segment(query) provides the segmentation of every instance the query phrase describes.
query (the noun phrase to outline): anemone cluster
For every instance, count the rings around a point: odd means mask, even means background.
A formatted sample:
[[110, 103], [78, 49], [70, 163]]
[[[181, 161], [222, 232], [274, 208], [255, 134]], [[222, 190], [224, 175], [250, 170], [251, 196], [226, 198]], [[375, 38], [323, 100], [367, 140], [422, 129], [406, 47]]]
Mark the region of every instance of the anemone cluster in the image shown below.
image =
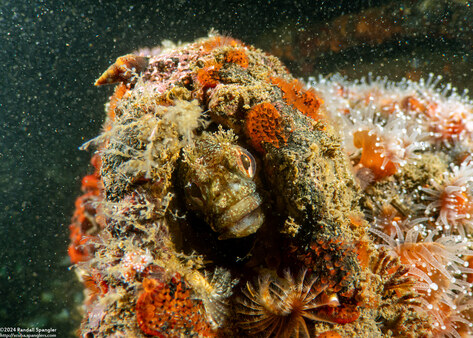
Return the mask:
[[465, 93], [460, 96], [452, 86], [439, 86], [440, 78], [430, 74], [427, 80], [417, 82], [405, 80], [397, 84], [384, 79], [364, 79], [353, 84], [338, 76], [328, 79], [310, 79], [310, 85], [317, 88], [326, 101], [326, 109], [344, 141], [344, 147], [352, 162], [354, 171], [366, 195], [366, 201], [362, 205], [366, 220], [370, 221], [370, 230], [377, 248], [381, 248], [400, 260], [408, 269], [407, 275], [412, 277], [415, 282], [412, 287], [419, 295], [422, 311], [427, 313], [435, 336], [469, 336], [472, 324], [471, 319], [473, 269], [468, 267], [473, 253], [471, 249], [472, 219], [472, 191], [473, 169], [472, 148], [473, 124], [472, 105]]
[[216, 35], [180, 46], [169, 45], [120, 57], [97, 81], [95, 85], [116, 84], [115, 92], [106, 106], [107, 116], [102, 133], [82, 148], [96, 147], [91, 161], [95, 171], [82, 180], [83, 195], [78, 198], [72, 223], [69, 253], [77, 274], [85, 286], [84, 315], [80, 330], [82, 337], [272, 336], [277, 337], [466, 337], [472, 334], [473, 282], [471, 235], [473, 222], [472, 159], [473, 106], [465, 95], [458, 95], [452, 87], [440, 87], [433, 75], [425, 81], [393, 83], [383, 79], [350, 82], [340, 76], [309, 80], [307, 85], [293, 77], [278, 59], [230, 37]]

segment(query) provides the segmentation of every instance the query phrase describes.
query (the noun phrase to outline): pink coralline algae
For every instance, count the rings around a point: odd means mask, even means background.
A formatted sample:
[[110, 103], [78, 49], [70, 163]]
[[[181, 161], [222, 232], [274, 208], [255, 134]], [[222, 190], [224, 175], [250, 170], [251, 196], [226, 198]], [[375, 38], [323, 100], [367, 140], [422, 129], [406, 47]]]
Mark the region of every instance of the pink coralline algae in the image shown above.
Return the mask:
[[420, 83], [407, 80], [396, 83], [383, 79], [350, 81], [338, 75], [327, 78], [309, 78], [306, 85], [292, 77], [279, 59], [230, 37], [212, 36], [192, 43], [146, 50], [117, 59], [96, 84], [118, 83], [107, 109], [107, 116], [102, 133], [82, 147], [95, 147], [94, 173], [84, 178], [72, 222], [70, 254], [76, 273], [85, 286], [84, 317], [79, 331], [83, 337], [125, 336], [130, 337], [240, 337], [245, 336], [306, 337], [470, 337], [473, 333], [472, 250], [473, 208], [473, 103], [449, 86], [442, 87], [433, 75]]

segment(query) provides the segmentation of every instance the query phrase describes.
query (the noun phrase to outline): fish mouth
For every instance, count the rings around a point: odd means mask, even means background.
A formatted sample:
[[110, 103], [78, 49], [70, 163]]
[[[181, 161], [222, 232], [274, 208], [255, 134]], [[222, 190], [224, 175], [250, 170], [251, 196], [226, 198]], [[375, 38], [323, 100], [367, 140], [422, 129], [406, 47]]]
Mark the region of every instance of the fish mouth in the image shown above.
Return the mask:
[[239, 238], [248, 236], [256, 232], [264, 222], [264, 215], [261, 209], [262, 199], [257, 195], [249, 195], [227, 209], [217, 220], [215, 226], [216, 230], [221, 233], [219, 240], [234, 238]]

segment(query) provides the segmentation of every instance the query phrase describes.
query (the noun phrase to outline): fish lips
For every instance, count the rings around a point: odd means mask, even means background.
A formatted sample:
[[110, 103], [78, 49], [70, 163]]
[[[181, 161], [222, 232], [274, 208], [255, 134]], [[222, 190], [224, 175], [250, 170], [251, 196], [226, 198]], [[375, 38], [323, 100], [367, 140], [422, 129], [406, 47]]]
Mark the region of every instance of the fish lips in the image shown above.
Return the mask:
[[260, 196], [256, 195], [249, 195], [225, 210], [220, 217], [218, 217], [213, 226], [213, 230], [220, 233], [219, 240], [234, 238], [239, 238], [248, 236], [256, 232], [264, 222], [264, 215], [261, 208], [262, 201]]

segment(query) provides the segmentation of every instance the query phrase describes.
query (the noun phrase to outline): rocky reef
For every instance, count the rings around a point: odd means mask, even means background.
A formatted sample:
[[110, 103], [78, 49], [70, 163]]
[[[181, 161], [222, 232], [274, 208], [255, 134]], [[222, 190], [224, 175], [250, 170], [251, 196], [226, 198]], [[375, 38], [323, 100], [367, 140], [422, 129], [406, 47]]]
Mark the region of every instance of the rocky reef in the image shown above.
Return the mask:
[[240, 337], [244, 336], [285, 337], [469, 337], [473, 330], [473, 278], [471, 241], [473, 202], [473, 161], [471, 157], [473, 125], [473, 104], [449, 86], [442, 87], [434, 76], [417, 83], [406, 80], [397, 84], [381, 78], [351, 82], [338, 75], [328, 78], [308, 79], [307, 84], [294, 78], [277, 58], [233, 38], [215, 35], [188, 44], [143, 50], [119, 58], [97, 81], [96, 85], [116, 84], [115, 92], [106, 106], [107, 117], [101, 134], [82, 147], [96, 149], [91, 161], [95, 171], [82, 180], [83, 194], [77, 200], [72, 222], [69, 254], [79, 279], [85, 284], [81, 337]]

